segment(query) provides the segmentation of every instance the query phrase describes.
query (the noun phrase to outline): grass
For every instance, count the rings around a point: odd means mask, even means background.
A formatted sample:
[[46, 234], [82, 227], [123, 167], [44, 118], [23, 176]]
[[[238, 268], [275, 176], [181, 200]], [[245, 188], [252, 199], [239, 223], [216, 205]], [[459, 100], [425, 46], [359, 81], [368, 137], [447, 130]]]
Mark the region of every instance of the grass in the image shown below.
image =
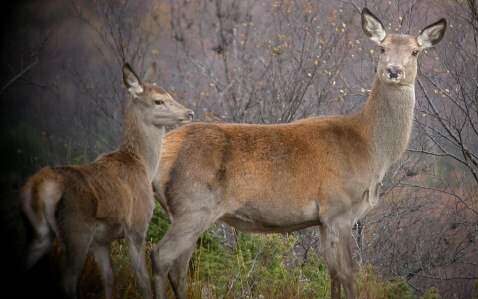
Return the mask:
[[[319, 256], [311, 254], [305, 264], [294, 255], [293, 248], [297, 240], [294, 234], [285, 235], [271, 234], [270, 235], [236, 233], [234, 245], [226, 245], [224, 237], [213, 228], [205, 233], [200, 239], [190, 264], [189, 278], [189, 297], [194, 299], [199, 298], [275, 298], [279, 299], [308, 298], [330, 298], [330, 282], [326, 266]], [[360, 299], [414, 299], [418, 298], [404, 280], [400, 279], [385, 281], [379, 277], [370, 265], [361, 269], [357, 276]], [[114, 244], [112, 248], [113, 264], [115, 275], [115, 288], [116, 298], [141, 298], [130, 265], [126, 243], [122, 241]], [[94, 261], [89, 257], [80, 284], [81, 298], [93, 299], [102, 298], [102, 288]], [[148, 235], [147, 257], [153, 245], [164, 235], [168, 227], [168, 223], [161, 211], [156, 210]], [[440, 297], [436, 289], [429, 289], [421, 299], [439, 299]]]

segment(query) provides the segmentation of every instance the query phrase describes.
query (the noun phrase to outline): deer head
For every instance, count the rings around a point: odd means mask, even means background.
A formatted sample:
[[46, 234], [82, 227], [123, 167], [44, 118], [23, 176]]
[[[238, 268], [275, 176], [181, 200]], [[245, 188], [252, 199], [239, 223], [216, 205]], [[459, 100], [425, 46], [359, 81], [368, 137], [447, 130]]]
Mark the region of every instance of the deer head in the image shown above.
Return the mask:
[[362, 9], [362, 28], [366, 35], [380, 47], [380, 56], [377, 68], [377, 75], [378, 79], [386, 83], [392, 84], [407, 85], [414, 84], [417, 72], [417, 59], [419, 55], [424, 49], [432, 47], [438, 43], [443, 38], [447, 24], [446, 20], [442, 19], [426, 27], [416, 36], [400, 34], [387, 34], [381, 21], [366, 8]]
[[129, 93], [132, 97], [132, 103], [136, 108], [140, 110], [144, 120], [147, 125], [157, 126], [172, 125], [191, 121], [194, 115], [193, 111], [186, 108], [174, 100], [170, 94], [158, 86], [154, 84], [143, 83], [132, 69], [130, 65], [126, 63], [123, 68], [123, 81], [127, 88]]

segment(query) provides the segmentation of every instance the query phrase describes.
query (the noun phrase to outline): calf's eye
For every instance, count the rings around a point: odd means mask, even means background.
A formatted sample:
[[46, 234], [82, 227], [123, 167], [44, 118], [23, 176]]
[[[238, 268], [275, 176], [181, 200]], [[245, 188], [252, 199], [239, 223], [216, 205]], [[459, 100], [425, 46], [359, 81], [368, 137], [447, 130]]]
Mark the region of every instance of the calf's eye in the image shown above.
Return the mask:
[[412, 50], [412, 55], [415, 56], [417, 56], [419, 52], [418, 50], [414, 50], [413, 52]]
[[164, 101], [162, 100], [156, 100], [153, 102], [157, 105], [163, 105], [164, 103]]

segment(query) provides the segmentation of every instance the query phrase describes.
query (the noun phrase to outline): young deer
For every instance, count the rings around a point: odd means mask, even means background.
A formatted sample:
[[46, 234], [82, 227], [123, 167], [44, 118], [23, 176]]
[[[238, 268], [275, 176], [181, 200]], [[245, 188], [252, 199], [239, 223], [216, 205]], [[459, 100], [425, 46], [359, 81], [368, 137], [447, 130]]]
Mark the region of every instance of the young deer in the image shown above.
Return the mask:
[[362, 26], [365, 33], [380, 46], [381, 53], [371, 94], [362, 110], [353, 115], [309, 118], [288, 124], [264, 125], [209, 123], [195, 123], [172, 131], [165, 136], [158, 173], [153, 183], [160, 196], [160, 202], [169, 215], [172, 225], [162, 240], [156, 245], [152, 254], [155, 291], [159, 298], [165, 298], [168, 277], [177, 298], [186, 298], [186, 278], [188, 263], [198, 237], [215, 221], [222, 221], [244, 231], [263, 232], [288, 232], [315, 225], [320, 227], [322, 249], [332, 281], [332, 298], [340, 298], [340, 285], [344, 286], [347, 298], [357, 298], [350, 243], [352, 225], [378, 201], [378, 188], [387, 170], [401, 155], [407, 147], [411, 131], [415, 101], [414, 84], [417, 71], [417, 56], [421, 51], [438, 43], [444, 35], [447, 22], [443, 19], [423, 29], [417, 37], [398, 34], [386, 34], [383, 24], [366, 8], [362, 12]]
[[122, 142], [118, 150], [101, 156], [91, 164], [60, 167], [45, 167], [29, 178], [22, 190], [23, 211], [31, 223], [36, 235], [31, 247], [27, 263], [30, 268], [51, 248], [53, 234], [58, 237], [65, 249], [65, 262], [63, 272], [63, 288], [69, 297], [76, 298], [78, 279], [83, 267], [87, 254], [91, 250], [100, 269], [106, 297], [111, 298], [113, 294], [113, 276], [110, 257], [110, 245], [113, 240], [124, 238], [128, 240], [131, 261], [144, 298], [152, 298], [151, 287], [144, 256], [144, 243], [146, 231], [153, 212], [154, 200], [151, 182], [158, 168], [160, 148], [166, 125], [188, 122], [193, 116], [192, 111], [179, 104], [164, 90], [153, 84], [143, 84], [127, 63], [123, 69], [123, 78], [130, 95], [125, 112]]

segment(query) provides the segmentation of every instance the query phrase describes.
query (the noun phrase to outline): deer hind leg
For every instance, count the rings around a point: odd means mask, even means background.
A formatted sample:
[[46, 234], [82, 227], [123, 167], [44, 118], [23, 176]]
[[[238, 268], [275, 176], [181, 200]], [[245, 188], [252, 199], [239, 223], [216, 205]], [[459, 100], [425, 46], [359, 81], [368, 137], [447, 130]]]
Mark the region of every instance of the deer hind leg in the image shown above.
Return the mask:
[[[155, 246], [151, 255], [153, 270], [153, 279], [155, 287], [156, 298], [163, 299], [167, 299], [167, 287], [168, 275], [175, 262], [181, 255], [185, 254], [194, 247], [198, 238], [216, 219], [211, 211], [204, 209], [193, 211], [180, 215], [176, 215], [170, 228], [160, 242]], [[183, 281], [175, 285], [185, 288], [186, 281]]]
[[153, 298], [150, 279], [146, 265], [145, 254], [145, 247], [144, 234], [134, 233], [128, 236], [129, 248], [129, 253], [131, 261], [143, 298], [150, 299], [148, 298]]
[[69, 227], [73, 229], [66, 230], [64, 234], [65, 254], [65, 261], [63, 265], [63, 275], [62, 277], [64, 290], [68, 298], [77, 298], [77, 286], [79, 278], [83, 269], [93, 236], [93, 231], [89, 229], [86, 224], [77, 224], [74, 226], [70, 223]]
[[189, 262], [194, 251], [195, 245], [188, 249], [175, 260], [170, 270], [169, 275], [169, 279], [177, 299], [187, 299], [187, 277], [189, 266]]
[[110, 299], [113, 298], [114, 278], [111, 263], [110, 248], [109, 244], [107, 245], [96, 245], [93, 250], [94, 254], [95, 260], [100, 270], [102, 280], [106, 299]]

